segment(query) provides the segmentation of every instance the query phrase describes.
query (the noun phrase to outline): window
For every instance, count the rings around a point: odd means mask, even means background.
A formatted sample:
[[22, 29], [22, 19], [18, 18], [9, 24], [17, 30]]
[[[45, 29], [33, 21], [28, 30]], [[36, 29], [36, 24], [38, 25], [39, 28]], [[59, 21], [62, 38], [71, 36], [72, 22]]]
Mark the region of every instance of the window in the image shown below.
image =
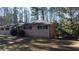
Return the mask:
[[2, 30], [4, 30], [3, 26], [1, 29]]
[[4, 28], [7, 30], [9, 30], [9, 27]]
[[45, 29], [48, 29], [48, 26], [46, 25], [42, 27]]
[[38, 29], [42, 29], [42, 26], [38, 26]]
[[23, 26], [23, 29], [32, 29], [32, 26]]
[[48, 29], [48, 26], [46, 25], [44, 26], [38, 26], [38, 29]]
[[32, 26], [29, 26], [29, 29], [32, 29]]

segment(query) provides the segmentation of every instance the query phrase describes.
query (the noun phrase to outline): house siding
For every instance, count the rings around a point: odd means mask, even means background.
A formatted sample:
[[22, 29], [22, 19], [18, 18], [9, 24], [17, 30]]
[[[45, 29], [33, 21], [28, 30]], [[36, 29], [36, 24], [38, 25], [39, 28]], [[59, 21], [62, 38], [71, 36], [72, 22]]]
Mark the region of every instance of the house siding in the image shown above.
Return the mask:
[[[34, 37], [45, 37], [49, 38], [49, 26], [48, 29], [40, 29], [36, 28], [40, 25], [32, 25], [32, 29], [28, 30], [30, 29], [26, 29], [25, 31], [29, 36]], [[42, 24], [41, 26], [43, 26]]]

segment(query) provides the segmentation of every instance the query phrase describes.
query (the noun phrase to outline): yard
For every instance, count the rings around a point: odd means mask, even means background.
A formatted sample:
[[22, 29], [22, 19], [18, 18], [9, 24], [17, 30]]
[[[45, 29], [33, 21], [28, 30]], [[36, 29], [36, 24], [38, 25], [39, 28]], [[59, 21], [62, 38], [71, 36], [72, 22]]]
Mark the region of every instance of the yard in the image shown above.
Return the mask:
[[79, 51], [79, 41], [77, 40], [71, 40], [61, 39], [63, 40], [59, 39], [43, 39], [37, 38], [39, 39], [35, 38], [25, 38], [27, 37], [20, 38], [8, 36], [0, 36], [0, 51]]

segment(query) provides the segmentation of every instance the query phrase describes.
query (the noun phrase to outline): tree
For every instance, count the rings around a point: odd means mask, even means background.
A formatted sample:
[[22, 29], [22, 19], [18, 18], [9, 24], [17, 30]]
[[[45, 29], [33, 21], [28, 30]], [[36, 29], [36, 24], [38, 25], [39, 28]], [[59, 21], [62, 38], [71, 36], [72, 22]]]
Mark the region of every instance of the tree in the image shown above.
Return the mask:
[[18, 13], [19, 23], [23, 23], [23, 15], [24, 17], [23, 12], [24, 12], [23, 7], [19, 7], [18, 9]]
[[27, 23], [29, 19], [28, 20], [27, 12], [27, 8], [24, 8], [24, 17], [25, 23]]
[[38, 20], [38, 9], [39, 11], [38, 7], [31, 7], [31, 21]]
[[14, 11], [13, 16], [13, 23], [16, 24], [18, 23], [18, 15], [17, 17], [18, 12], [17, 7], [14, 7], [13, 10]]
[[47, 7], [40, 7], [39, 12], [40, 10], [42, 20], [47, 21], [48, 21], [48, 11]]
[[[59, 15], [61, 18], [61, 23], [60, 21], [62, 29], [67, 32], [73, 35], [76, 35], [77, 34], [78, 26], [75, 24], [76, 20], [74, 19], [75, 13], [78, 9], [78, 8], [69, 7], [71, 8], [67, 7], [65, 8], [61, 8], [59, 14]], [[67, 16], [68, 16], [68, 17], [67, 18]]]
[[11, 24], [12, 22], [12, 16], [13, 16], [12, 12], [12, 8], [6, 7], [2, 7], [2, 9], [4, 13], [4, 20], [5, 18], [4, 24]]

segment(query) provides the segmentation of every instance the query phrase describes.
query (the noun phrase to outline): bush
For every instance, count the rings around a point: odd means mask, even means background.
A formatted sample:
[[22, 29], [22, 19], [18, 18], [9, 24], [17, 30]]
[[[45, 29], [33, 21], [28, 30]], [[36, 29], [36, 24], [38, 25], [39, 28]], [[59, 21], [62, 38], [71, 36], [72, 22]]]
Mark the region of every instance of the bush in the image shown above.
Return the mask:
[[19, 29], [18, 32], [18, 36], [22, 36], [21, 37], [25, 36], [25, 31], [23, 29]]
[[13, 36], [17, 36], [18, 32], [17, 34], [17, 29], [12, 29], [10, 32], [11, 35]]

